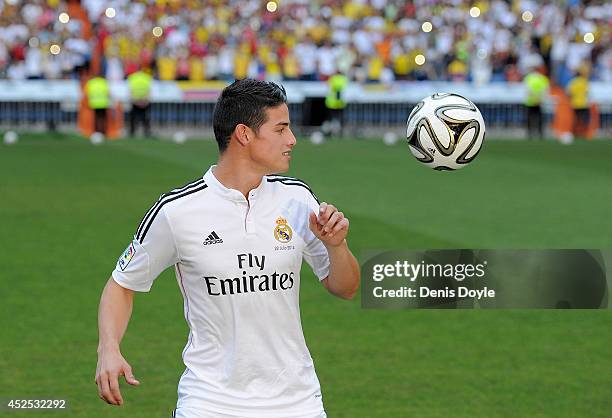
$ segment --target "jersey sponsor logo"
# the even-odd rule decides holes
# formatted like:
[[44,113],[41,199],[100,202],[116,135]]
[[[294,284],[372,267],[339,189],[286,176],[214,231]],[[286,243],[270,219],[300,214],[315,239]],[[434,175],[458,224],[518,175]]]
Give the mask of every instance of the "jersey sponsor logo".
[[209,295],[214,296],[231,295],[256,292],[266,292],[284,290],[288,290],[294,287],[296,273],[292,271],[288,272],[279,272],[275,271],[271,272],[265,270],[265,263],[266,259],[265,255],[257,255],[249,253],[237,254],[237,266],[242,272],[236,277],[228,277],[204,276],[203,278]]
[[125,270],[132,259],[136,252],[133,242],[126,248],[126,249],[118,261],[118,266],[121,271]]
[[291,241],[293,232],[291,228],[288,224],[286,219],[282,217],[278,217],[276,220],[276,226],[274,229],[274,236],[276,240],[282,243],[287,243]]
[[214,276],[207,276],[203,277],[209,295],[214,296],[229,295],[258,292],[265,292],[291,289],[294,285],[294,272],[284,273],[280,273],[275,271],[270,274],[262,274],[254,275],[248,274],[245,269],[240,277],[226,278],[221,278]]
[[206,239],[204,240],[203,245],[209,245],[223,243],[223,240],[219,237],[215,231],[212,231]]

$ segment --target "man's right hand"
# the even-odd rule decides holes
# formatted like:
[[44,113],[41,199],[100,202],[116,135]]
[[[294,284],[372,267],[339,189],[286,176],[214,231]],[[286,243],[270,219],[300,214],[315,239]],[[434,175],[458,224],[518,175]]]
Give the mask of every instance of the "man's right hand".
[[133,376],[131,367],[123,357],[118,349],[98,350],[98,361],[95,380],[98,387],[99,397],[110,404],[119,406],[123,404],[123,400],[120,392],[119,383],[119,376],[124,376],[127,383],[136,386],[141,383]]

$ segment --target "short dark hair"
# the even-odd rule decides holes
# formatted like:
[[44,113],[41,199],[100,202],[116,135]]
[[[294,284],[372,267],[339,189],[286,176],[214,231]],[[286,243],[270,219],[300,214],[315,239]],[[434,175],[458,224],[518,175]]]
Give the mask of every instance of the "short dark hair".
[[238,124],[245,124],[257,133],[259,129],[266,121],[266,108],[275,107],[288,102],[284,87],[275,83],[250,79],[243,79],[235,81],[224,89],[218,99],[213,112],[213,130],[221,154],[227,149],[232,134]]

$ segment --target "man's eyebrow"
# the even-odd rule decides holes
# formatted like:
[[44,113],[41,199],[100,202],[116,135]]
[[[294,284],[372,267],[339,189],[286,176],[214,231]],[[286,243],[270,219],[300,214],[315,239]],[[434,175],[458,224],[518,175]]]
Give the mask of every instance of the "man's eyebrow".
[[289,122],[279,122],[274,126],[289,126]]

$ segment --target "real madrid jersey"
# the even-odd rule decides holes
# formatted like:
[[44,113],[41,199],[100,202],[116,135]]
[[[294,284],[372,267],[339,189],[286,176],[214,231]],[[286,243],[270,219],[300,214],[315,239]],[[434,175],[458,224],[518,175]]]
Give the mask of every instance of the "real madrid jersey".
[[131,243],[119,260],[112,276],[119,285],[137,291],[149,291],[155,278],[167,267],[174,265],[177,280],[184,299],[184,315],[191,331],[182,355],[186,368],[179,381],[177,411],[184,409],[201,411],[203,415],[216,413],[244,417],[312,417],[324,415],[320,387],[311,356],[306,346],[301,326],[299,304],[300,270],[303,257],[321,281],[329,274],[329,258],[325,248],[309,229],[309,212],[318,213],[318,202],[307,185],[299,180],[281,176],[265,176],[257,188],[249,192],[248,199],[238,191],[224,187],[213,175],[214,165],[201,179],[161,196],[143,218]]

